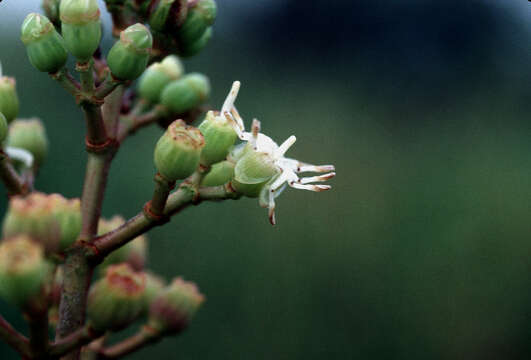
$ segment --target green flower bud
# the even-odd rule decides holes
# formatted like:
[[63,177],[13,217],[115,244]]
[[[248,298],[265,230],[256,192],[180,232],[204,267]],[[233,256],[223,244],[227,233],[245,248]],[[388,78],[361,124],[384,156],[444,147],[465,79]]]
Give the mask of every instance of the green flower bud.
[[214,22],[216,17],[217,9],[216,4],[214,0],[199,0],[194,6],[189,9],[187,18],[186,19],[180,28],[178,34],[180,43],[186,46],[195,42],[201,38],[209,26],[210,27]]
[[85,62],[89,60],[98,47],[101,39],[101,32],[100,11],[98,7],[97,0],[62,0],[60,6],[60,11],[62,34],[66,48],[71,53],[81,62]]
[[41,246],[33,241],[27,236],[23,235],[4,240],[0,245],[0,296],[14,304],[23,307],[31,300],[36,297],[42,296],[41,292],[44,285],[50,274],[50,267],[43,257],[43,250]]
[[179,53],[184,57],[189,57],[193,56],[197,54],[207,45],[213,34],[213,31],[211,27],[209,27],[198,40],[192,42],[180,44]]
[[15,79],[7,76],[2,76],[0,79],[0,111],[5,117],[8,123],[15,119],[18,114],[19,108],[19,102],[18,97],[16,91],[16,84]]
[[8,123],[5,116],[0,111],[0,143],[1,143],[6,139],[8,131]]
[[[121,263],[128,263],[134,270],[139,271],[143,269],[147,258],[147,240],[145,236],[141,235],[109,254],[101,265],[99,265],[100,271],[104,271],[109,265]],[[117,215],[108,220],[100,219],[98,230],[98,234],[101,235],[113,230],[125,223],[125,219],[122,217]]]
[[235,164],[230,161],[227,160],[220,162],[213,165],[207,175],[203,179],[200,186],[216,186],[223,185],[229,182],[233,179],[234,175],[234,170]]
[[204,300],[204,296],[199,291],[196,285],[193,283],[185,281],[181,278],[177,278],[156,298],[150,308],[149,319],[149,325],[159,332],[165,334],[172,334],[177,333],[186,328]]
[[125,327],[135,320],[140,314],[144,306],[145,302],[144,296],[146,279],[144,273],[135,273],[128,264],[111,265],[107,270],[105,276],[93,284],[89,292],[87,308],[87,317],[90,324],[96,331],[119,330]]
[[150,50],[153,42],[152,35],[144,25],[138,23],[129,27],[120,33],[120,40],[116,42],[110,51],[107,58],[107,62],[113,76],[122,80],[134,80],[142,74],[148,64]]
[[59,227],[60,234],[59,245],[59,250],[62,251],[74,243],[80,234],[82,218],[81,216],[80,201],[79,199],[67,199],[59,194],[50,194],[48,200],[51,202],[52,214]]
[[36,165],[39,166],[44,160],[47,154],[48,148],[48,142],[44,126],[38,118],[32,118],[30,119],[18,119],[12,122],[9,128],[6,144],[8,146],[20,148],[24,149],[32,153]]
[[205,165],[210,165],[221,161],[225,159],[237,138],[237,135],[233,127],[224,116],[217,114],[216,116],[213,111],[209,111],[206,116],[205,120],[198,127],[205,139],[205,145],[201,154],[201,163]]
[[197,128],[187,125],[181,120],[175,120],[168,128],[156,145],[154,153],[154,159],[155,165],[159,173],[169,181],[174,181],[186,178],[194,172],[199,166],[200,155],[204,145],[204,139],[202,134]]
[[64,44],[63,38],[58,34],[53,25],[48,18],[39,14],[31,13],[25,19],[22,25],[21,32],[21,39],[26,46],[26,50],[31,64],[40,71],[45,72],[55,72],[62,68],[65,64],[67,59],[67,53]]
[[152,29],[162,32],[166,31],[170,31],[177,26],[183,24],[187,16],[188,11],[187,0],[159,0],[154,9],[153,9],[149,18],[149,23]]
[[210,84],[207,77],[198,73],[191,73],[183,77],[168,84],[164,89],[161,95],[161,103],[167,107],[171,111],[176,114],[182,114],[198,106],[206,100],[210,93]]
[[48,254],[56,252],[59,248],[61,233],[61,228],[53,213],[52,203],[47,195],[39,192],[34,192],[25,197],[15,196],[10,199],[7,213],[3,225],[3,237],[10,237],[20,235],[25,235],[29,236],[42,245]]
[[138,90],[141,97],[148,100],[153,103],[158,103],[160,99],[160,96],[165,86],[172,81],[180,78],[184,71],[183,66],[178,57],[171,55],[162,60],[164,61],[155,63],[148,67],[140,80],[138,87]]

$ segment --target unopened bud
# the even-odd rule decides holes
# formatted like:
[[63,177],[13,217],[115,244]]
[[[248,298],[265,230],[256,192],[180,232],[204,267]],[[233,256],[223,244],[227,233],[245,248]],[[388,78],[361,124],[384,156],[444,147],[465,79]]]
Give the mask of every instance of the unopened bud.
[[12,122],[9,128],[6,144],[9,146],[24,149],[28,151],[33,155],[35,164],[38,166],[44,161],[48,151],[48,142],[44,126],[38,118],[33,118],[29,119],[18,119]]
[[149,23],[152,29],[161,32],[167,31],[170,32],[176,27],[184,22],[187,16],[188,9],[187,0],[159,0],[152,11],[149,19]]
[[138,87],[138,90],[141,97],[148,100],[153,103],[158,103],[160,100],[160,96],[165,86],[172,81],[179,79],[182,75],[184,70],[181,61],[174,55],[170,55],[163,59],[163,61],[159,63],[154,63],[148,67],[140,80]]
[[200,38],[195,41],[187,43],[185,42],[180,44],[179,53],[184,57],[189,57],[193,56],[197,54],[207,45],[213,34],[213,30],[210,26],[203,34]]
[[14,78],[5,76],[0,76],[0,111],[5,117],[8,123],[15,119],[18,114],[19,110],[19,102],[18,97],[16,91],[16,83]]
[[42,245],[48,254],[56,252],[59,248],[61,229],[58,223],[54,217],[52,205],[48,196],[44,193],[34,192],[25,197],[15,196],[10,199],[7,213],[3,225],[3,237],[11,237],[19,235],[27,235]]
[[187,125],[181,120],[175,120],[168,128],[156,145],[154,153],[154,159],[155,165],[158,171],[163,177],[169,181],[174,181],[186,178],[190,175],[198,168],[201,151],[204,146],[204,139],[202,134],[197,128]]
[[135,273],[128,264],[121,264],[108,267],[105,276],[93,284],[88,295],[87,313],[87,317],[90,324],[96,331],[117,330],[121,329],[133,322],[140,314],[145,303],[145,283],[146,281],[144,273]]
[[26,46],[27,54],[32,65],[40,71],[45,72],[55,72],[62,68],[65,64],[67,59],[67,53],[64,44],[63,38],[58,34],[50,20],[44,16],[36,13],[31,13],[25,19],[22,25],[21,32],[21,39]]
[[52,214],[59,227],[60,234],[59,245],[59,250],[62,251],[74,243],[80,234],[82,218],[81,216],[80,201],[79,199],[67,199],[59,194],[50,194],[49,198]]
[[186,328],[204,300],[204,297],[194,283],[185,281],[181,278],[177,278],[166,288],[162,292],[153,302],[150,308],[149,319],[149,325],[161,333],[171,334],[179,332]]
[[110,51],[107,58],[107,62],[113,76],[122,80],[134,80],[142,74],[148,64],[150,50],[153,42],[152,35],[144,25],[138,23],[129,27],[120,33],[120,40],[116,42]]
[[189,8],[186,19],[180,28],[178,34],[180,43],[181,43],[185,46],[196,42],[202,37],[209,27],[213,25],[215,21],[217,10],[216,4],[214,0],[198,0],[193,6]]
[[64,38],[65,45],[69,52],[73,54],[79,61],[84,62],[89,60],[98,47],[101,39],[101,32],[100,11],[98,7],[97,0],[62,0],[60,6],[60,11],[62,34]]
[[[139,271],[143,269],[147,258],[147,241],[145,235],[141,235],[121,247],[110,253],[99,267],[103,272],[110,265],[121,263],[128,263],[134,270]],[[125,223],[125,219],[122,217],[117,215],[108,220],[100,219],[98,230],[99,236],[113,230]]]
[[50,274],[50,266],[44,258],[42,246],[34,242],[27,236],[23,235],[4,240],[0,245],[0,295],[8,301],[16,305],[23,307],[31,301],[34,297],[42,296],[41,291]]
[[209,111],[206,116],[204,121],[198,127],[205,139],[205,146],[202,151],[201,156],[201,163],[205,165],[212,165],[225,159],[230,149],[234,144],[237,138],[237,135],[233,128],[232,124],[229,123],[225,116]]
[[182,114],[202,104],[208,97],[210,93],[210,84],[207,77],[198,73],[192,73],[186,75],[180,79],[174,81],[168,84],[164,89],[161,95],[161,103],[166,106],[169,110],[175,114]]

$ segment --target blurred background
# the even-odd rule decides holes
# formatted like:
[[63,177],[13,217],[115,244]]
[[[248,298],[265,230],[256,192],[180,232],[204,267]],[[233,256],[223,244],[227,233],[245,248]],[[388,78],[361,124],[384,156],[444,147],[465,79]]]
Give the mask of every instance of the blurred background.
[[[169,279],[176,274],[197,282],[208,298],[187,333],[136,353],[131,359],[155,358],[203,359],[522,359],[531,356],[531,46],[531,3],[524,0],[360,0],[356,1],[244,0],[220,0],[214,41],[198,56],[186,62],[187,70],[205,72],[213,83],[212,107],[219,107],[233,79],[243,81],[238,106],[245,119],[260,118],[264,132],[281,141],[295,133],[299,139],[288,155],[308,162],[336,164],[338,175],[330,192],[318,194],[289,190],[278,199],[277,226],[269,225],[266,212],[253,198],[189,208],[166,226],[150,232],[150,268]],[[5,74],[17,77],[22,117],[40,116],[46,124],[51,144],[50,156],[37,181],[38,189],[74,197],[80,194],[85,162],[83,140],[84,126],[79,109],[57,84],[31,67],[19,38],[19,27],[28,11],[39,11],[39,0],[3,1],[0,5],[0,56]],[[150,127],[125,143],[113,165],[103,213],[108,217],[116,213],[129,217],[137,213],[152,191],[152,149],[162,130]],[[0,312],[21,329],[26,325],[14,309],[1,301]],[[0,343],[0,359],[17,358],[5,345]],[[112,38],[105,38],[104,49],[111,47]]]

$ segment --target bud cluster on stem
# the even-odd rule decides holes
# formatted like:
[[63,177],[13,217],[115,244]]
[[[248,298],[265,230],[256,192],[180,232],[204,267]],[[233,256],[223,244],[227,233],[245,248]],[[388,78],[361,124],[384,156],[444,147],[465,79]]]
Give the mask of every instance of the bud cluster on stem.
[[[27,15],[21,26],[21,38],[30,64],[39,71],[47,73],[71,95],[84,114],[87,135],[80,142],[88,152],[81,199],[68,199],[59,194],[48,194],[35,190],[35,179],[47,158],[49,143],[43,123],[39,118],[17,119],[20,105],[14,78],[0,74],[0,177],[10,196],[7,211],[3,221],[0,245],[0,296],[20,309],[28,323],[29,339],[22,335],[0,316],[0,337],[27,359],[80,359],[81,349],[92,358],[119,358],[168,336],[176,335],[188,327],[204,300],[197,285],[177,277],[169,283],[148,269],[148,241],[145,233],[154,227],[162,225],[186,208],[207,201],[258,197],[260,205],[268,207],[270,220],[274,223],[275,198],[287,187],[315,191],[328,190],[330,186],[312,184],[328,180],[335,175],[333,165],[316,166],[283,156],[296,139],[293,135],[280,145],[260,131],[260,123],[254,119],[251,132],[246,132],[243,120],[234,105],[241,83],[235,82],[220,109],[210,109],[206,104],[212,90],[209,78],[198,72],[186,73],[180,58],[195,55],[204,48],[211,37],[217,11],[215,0],[105,0],[113,21],[113,35],[118,37],[107,53],[100,45],[103,29],[97,0],[43,0],[44,15],[33,13]],[[126,220],[120,216],[100,218],[111,162],[123,141],[139,129],[152,124],[161,125],[163,132],[153,149],[154,181],[152,196],[133,218]],[[135,334],[118,343],[109,345],[105,334],[122,330],[138,321],[143,322]],[[75,72],[69,72],[67,60],[70,53],[75,59]],[[311,172],[328,174],[299,178],[298,173]],[[55,328],[55,342],[48,339],[48,326]],[[191,124],[200,117],[202,122],[196,127]]]

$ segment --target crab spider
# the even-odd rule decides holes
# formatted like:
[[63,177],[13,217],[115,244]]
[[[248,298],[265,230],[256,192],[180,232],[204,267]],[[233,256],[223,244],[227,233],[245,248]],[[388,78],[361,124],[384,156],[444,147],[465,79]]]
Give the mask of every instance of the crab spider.
[[[336,175],[334,165],[324,165],[318,166],[301,162],[295,159],[288,158],[284,156],[285,154],[296,141],[296,137],[292,135],[285,140],[280,146],[268,136],[260,132],[260,123],[257,119],[253,119],[251,128],[251,132],[246,132],[243,120],[239,114],[234,104],[240,88],[240,81],[235,81],[224,103],[220,112],[228,121],[232,126],[240,139],[246,142],[252,147],[253,151],[266,154],[275,166],[276,174],[269,179],[260,192],[260,204],[269,209],[269,217],[271,224],[275,225],[275,198],[288,186],[297,189],[319,192],[331,189],[330,185],[313,184],[313,183],[326,181],[332,178]],[[325,173],[321,175],[305,177],[299,177],[297,174],[306,172]]]

